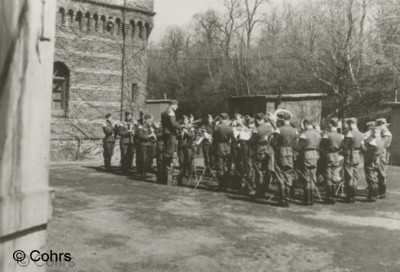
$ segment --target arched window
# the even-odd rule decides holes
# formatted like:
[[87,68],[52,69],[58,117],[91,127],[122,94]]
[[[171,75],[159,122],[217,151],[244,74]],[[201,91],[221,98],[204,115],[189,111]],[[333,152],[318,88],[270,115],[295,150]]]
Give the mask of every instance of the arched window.
[[117,31],[117,35],[121,35],[121,31],[122,27],[121,21],[118,17],[116,20]]
[[151,32],[151,28],[149,23],[146,23],[145,26],[145,33],[146,31],[145,35],[145,39],[148,40],[149,37]]
[[108,33],[113,34],[114,28],[114,23],[112,21],[112,17],[109,17],[109,22],[108,20],[106,28],[107,32],[110,32]]
[[64,63],[60,62],[55,62],[54,65],[53,79],[52,102],[52,112],[53,116],[62,116],[66,117],[68,112],[68,96],[69,84],[70,72],[68,68]]
[[94,14],[93,16],[95,31],[98,32],[99,30],[99,19],[98,14]]
[[132,19],[130,22],[131,33],[131,37],[134,38],[135,36],[135,23]]
[[61,26],[65,26],[66,22],[66,18],[65,9],[61,7],[59,10],[59,21]]
[[144,35],[144,27],[142,22],[140,20],[137,25],[139,30],[139,39],[143,39],[144,38],[143,33]]
[[102,26],[101,25],[102,29],[102,32],[105,33],[106,31],[106,26],[107,26],[106,22],[106,18],[103,14],[103,16],[101,16]]
[[68,24],[69,26],[73,26],[74,24],[74,14],[73,10],[69,10],[68,13]]
[[75,19],[78,24],[79,30],[82,30],[82,25],[83,15],[81,11],[78,11],[76,15],[76,19]]
[[87,30],[87,32],[90,32],[91,30],[91,16],[89,12],[88,11],[85,15],[86,24]]

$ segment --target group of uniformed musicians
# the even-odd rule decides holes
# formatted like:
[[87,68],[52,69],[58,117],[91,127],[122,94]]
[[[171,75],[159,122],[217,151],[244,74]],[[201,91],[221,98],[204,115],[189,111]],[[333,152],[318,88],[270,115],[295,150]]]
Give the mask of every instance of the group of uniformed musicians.
[[[192,169],[197,147],[201,147],[204,159],[204,174],[210,177],[215,173],[218,181],[218,190],[226,191],[229,187],[254,197],[264,195],[273,182],[278,184],[280,204],[284,207],[289,207],[289,199],[295,197],[294,181],[302,186],[305,205],[313,205],[315,188],[320,176],[326,184],[326,203],[334,205],[338,185],[343,185],[346,191],[346,199],[348,203],[354,203],[359,175],[359,166],[364,162],[365,177],[368,185],[368,201],[375,202],[377,198],[385,198],[386,191],[387,165],[389,161],[389,149],[392,138],[386,119],[382,118],[367,124],[369,130],[364,134],[358,130],[356,118],[348,118],[342,121],[337,118],[330,118],[328,130],[321,132],[310,120],[304,119],[298,128],[293,124],[291,112],[284,110],[278,110],[273,114],[256,114],[255,118],[238,114],[231,121],[228,114],[222,112],[216,119],[209,115],[202,120],[195,121],[192,115],[183,117],[181,122],[177,121],[175,113],[178,107],[178,101],[172,100],[169,107],[161,116],[161,124],[154,123],[151,115],[141,115],[139,122],[133,122],[131,112],[125,112],[125,120],[120,124],[114,126],[111,114],[106,114],[106,125],[102,127],[105,134],[103,143],[105,168],[111,171],[111,161],[116,137],[120,137],[121,165],[122,171],[127,174],[132,166],[135,151],[137,172],[146,180],[153,171],[157,176],[157,182],[166,185],[173,168],[174,151],[178,153],[181,182],[183,177],[189,178]],[[155,158],[158,170],[153,170],[152,165]]]

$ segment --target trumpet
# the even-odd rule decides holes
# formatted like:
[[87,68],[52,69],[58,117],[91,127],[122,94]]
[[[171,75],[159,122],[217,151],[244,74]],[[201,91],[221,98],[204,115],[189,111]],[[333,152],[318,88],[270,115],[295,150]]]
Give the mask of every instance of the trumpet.
[[150,132],[149,138],[153,137],[157,142],[157,137],[155,133],[155,131],[152,125],[153,124],[148,123],[147,125],[146,123],[147,128],[151,131]]

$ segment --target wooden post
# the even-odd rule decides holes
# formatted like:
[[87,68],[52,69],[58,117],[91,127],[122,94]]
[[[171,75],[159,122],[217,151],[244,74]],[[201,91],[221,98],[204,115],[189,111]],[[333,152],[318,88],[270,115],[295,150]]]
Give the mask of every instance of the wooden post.
[[45,266],[41,267],[37,266],[31,262],[28,267],[20,267],[13,258],[13,251],[22,250],[28,254],[33,250],[44,251],[47,224],[51,210],[48,182],[48,171],[51,111],[52,79],[55,31],[56,1],[52,0],[0,0],[0,17],[2,21],[0,28],[0,201],[0,271],[14,272],[19,271],[45,271]]

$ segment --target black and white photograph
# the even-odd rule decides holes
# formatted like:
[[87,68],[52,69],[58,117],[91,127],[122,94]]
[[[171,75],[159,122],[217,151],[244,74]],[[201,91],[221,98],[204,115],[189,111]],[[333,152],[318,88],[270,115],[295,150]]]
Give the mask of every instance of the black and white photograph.
[[0,272],[376,272],[400,272],[400,0],[0,0]]

